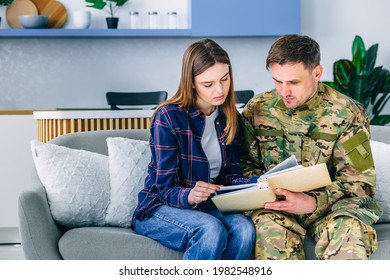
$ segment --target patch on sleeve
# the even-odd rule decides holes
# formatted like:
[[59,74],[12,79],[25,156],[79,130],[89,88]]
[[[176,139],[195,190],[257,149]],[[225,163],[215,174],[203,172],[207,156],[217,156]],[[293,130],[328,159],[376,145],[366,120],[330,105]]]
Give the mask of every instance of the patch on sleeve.
[[342,144],[342,145],[346,152],[348,160],[354,167],[360,171],[363,171],[374,166],[372,154],[368,137],[364,131],[360,131],[355,135]]

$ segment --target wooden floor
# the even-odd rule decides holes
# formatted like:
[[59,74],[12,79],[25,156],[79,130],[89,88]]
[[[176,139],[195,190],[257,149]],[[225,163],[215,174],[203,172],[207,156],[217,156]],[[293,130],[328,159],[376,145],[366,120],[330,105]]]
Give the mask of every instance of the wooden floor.
[[21,245],[14,245],[10,244],[12,245],[0,245],[0,260],[23,260],[25,259],[23,254]]

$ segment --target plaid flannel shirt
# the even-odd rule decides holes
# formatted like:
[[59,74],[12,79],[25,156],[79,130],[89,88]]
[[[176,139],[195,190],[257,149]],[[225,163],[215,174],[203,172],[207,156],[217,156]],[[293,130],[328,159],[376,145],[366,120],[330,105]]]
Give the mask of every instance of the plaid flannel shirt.
[[[148,167],[148,175],[145,181],[144,189],[138,194],[138,205],[134,214],[134,219],[141,219],[153,213],[158,206],[165,205],[180,208],[192,208],[188,203],[188,196],[190,191],[195,185],[197,181],[211,182],[209,163],[201,144],[201,140],[205,124],[205,115],[196,106],[187,110],[173,104],[160,107],[156,112],[150,129],[151,133],[150,141],[151,155],[151,161]],[[256,178],[243,177],[240,162],[240,136],[238,131],[233,142],[227,146],[223,131],[226,125],[226,118],[222,110],[218,108],[219,114],[215,121],[216,129],[222,156],[222,164],[219,175],[214,181],[215,184],[228,185],[244,184],[255,181]]]

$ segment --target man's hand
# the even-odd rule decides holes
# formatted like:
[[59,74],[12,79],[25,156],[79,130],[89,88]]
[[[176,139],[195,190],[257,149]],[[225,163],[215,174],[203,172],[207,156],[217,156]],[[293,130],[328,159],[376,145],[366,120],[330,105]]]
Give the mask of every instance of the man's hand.
[[281,195],[285,197],[285,200],[278,201],[274,202],[267,202],[264,207],[264,208],[273,210],[282,211],[293,214],[309,214],[315,211],[316,207],[316,199],[308,194],[291,192],[284,189],[278,188],[274,190],[277,195]]
[[202,202],[207,200],[209,196],[217,191],[222,186],[218,185],[212,184],[201,181],[198,181],[195,186],[190,192],[188,196],[188,201],[189,205],[198,204]]

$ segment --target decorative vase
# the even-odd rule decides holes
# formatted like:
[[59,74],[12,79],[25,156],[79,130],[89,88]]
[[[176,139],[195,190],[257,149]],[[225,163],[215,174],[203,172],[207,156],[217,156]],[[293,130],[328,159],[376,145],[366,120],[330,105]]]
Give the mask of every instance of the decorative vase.
[[90,27],[91,23],[91,12],[89,11],[79,10],[73,12],[73,23],[75,28],[78,29],[86,29]]
[[119,18],[117,17],[107,17],[106,20],[108,29],[117,29],[118,27]]

